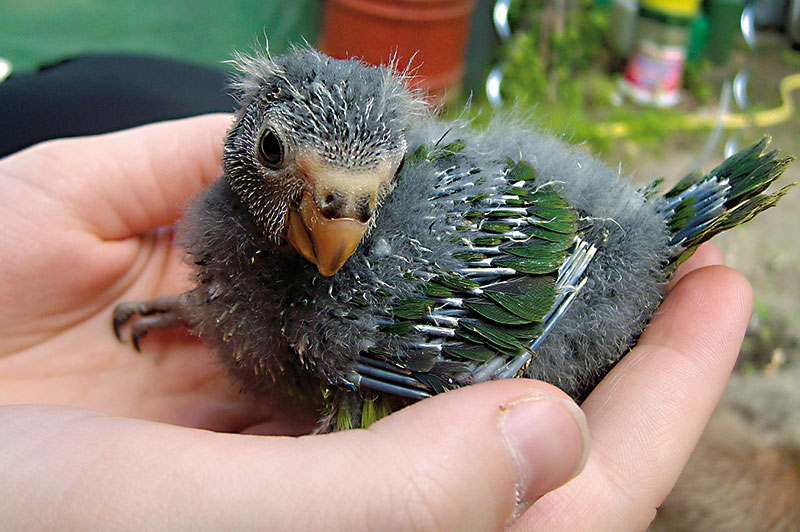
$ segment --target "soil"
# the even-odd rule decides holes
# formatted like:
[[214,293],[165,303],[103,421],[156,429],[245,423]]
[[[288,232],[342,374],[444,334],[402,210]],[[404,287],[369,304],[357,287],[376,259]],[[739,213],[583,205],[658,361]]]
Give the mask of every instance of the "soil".
[[[786,366],[800,363],[800,185],[790,191],[775,208],[760,214],[757,218],[713,239],[724,252],[727,264],[743,273],[750,281],[754,290],[754,312],[738,366],[740,373],[779,371]],[[800,70],[800,52],[792,49],[784,35],[777,33],[760,33],[756,51],[736,50],[728,65],[710,70],[707,76],[715,86],[721,87],[723,81],[732,79],[737,71],[748,68],[751,73],[748,89],[749,109],[762,110],[779,106],[782,101],[778,88],[781,79]],[[601,155],[612,168],[623,161],[622,171],[632,174],[634,181],[644,184],[662,176],[667,183],[674,182],[691,170],[707,137],[696,135],[679,135],[663,145],[651,148],[641,148],[630,142],[622,142],[614,152]],[[738,139],[740,148],[767,135],[772,137],[771,147],[780,149],[783,155],[800,157],[800,111],[796,111],[787,121],[764,130],[753,126],[740,131],[725,131],[713,153],[702,165],[703,170],[710,170],[724,158],[723,147],[729,139]],[[800,181],[800,161],[795,161],[778,182],[778,186]],[[800,101],[800,95],[796,92],[790,95],[796,106]],[[796,404],[800,411],[800,398]]]

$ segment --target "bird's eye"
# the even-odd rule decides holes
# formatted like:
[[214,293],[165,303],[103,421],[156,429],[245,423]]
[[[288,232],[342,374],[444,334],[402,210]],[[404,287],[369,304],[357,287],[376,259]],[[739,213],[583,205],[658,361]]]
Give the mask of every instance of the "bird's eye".
[[283,146],[279,138],[273,131],[268,129],[263,132],[259,141],[258,152],[262,163],[270,167],[275,168],[282,165],[284,156]]

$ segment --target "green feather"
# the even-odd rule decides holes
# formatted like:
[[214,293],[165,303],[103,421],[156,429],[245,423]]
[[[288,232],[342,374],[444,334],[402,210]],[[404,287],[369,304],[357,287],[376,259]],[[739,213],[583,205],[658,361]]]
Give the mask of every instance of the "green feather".
[[480,345],[469,345],[461,343],[461,344],[448,345],[443,348],[443,353],[449,356],[481,362],[487,361],[497,355],[496,351]]
[[382,325],[377,328],[381,331],[388,334],[403,335],[410,333],[413,329],[414,324],[410,321],[402,321],[393,323]]
[[516,212],[505,210],[493,210],[484,214],[488,218],[520,218],[524,216],[523,214]]
[[540,220],[542,221],[531,220],[532,225],[563,234],[574,236],[577,231],[577,222],[568,222],[557,220]]
[[490,294],[487,296],[508,311],[529,323],[535,321],[541,321],[550,311],[555,301],[555,292],[553,289],[552,293],[542,297],[531,295]]
[[542,206],[538,205],[527,208],[529,214],[543,220],[548,220],[566,223],[574,222],[577,220],[577,216],[574,210],[570,208],[566,208],[558,206]]
[[512,268],[520,273],[535,274],[544,274],[552,272],[558,269],[562,264],[566,254],[561,253],[548,259],[533,259],[519,258],[497,259],[492,261],[492,266]]
[[451,289],[461,291],[470,291],[480,286],[477,282],[455,275],[442,275],[434,279],[439,283]]
[[553,242],[568,243],[570,246],[574,240],[575,233],[557,232],[545,227],[537,225],[533,225],[522,230],[522,232],[533,237]]
[[703,175],[700,171],[695,170],[688,174],[662,196],[669,199],[677,196],[702,179]]
[[484,254],[479,252],[469,251],[460,251],[453,254],[454,258],[468,262],[477,261],[485,258],[487,256]]
[[527,319],[504,308],[491,302],[466,302],[465,306],[477,313],[482,317],[493,322],[503,325],[519,325],[531,323],[534,319]]
[[390,414],[392,410],[389,404],[388,396],[384,394],[381,394],[373,398],[365,398],[362,406],[361,417],[361,428],[367,428],[375,422]]
[[463,329],[478,336],[488,345],[493,345],[502,351],[507,354],[515,354],[520,350],[525,349],[525,346],[519,343],[515,336],[503,328],[497,327],[475,320],[471,320],[468,322],[462,322]]
[[431,282],[423,283],[420,288],[424,294],[431,297],[444,298],[451,297],[454,295],[452,290],[448,288],[437,282]]
[[473,239],[473,243],[477,246],[497,246],[503,243],[505,239],[503,237],[495,236],[480,236]]
[[409,320],[416,320],[421,319],[430,312],[435,302],[431,299],[416,297],[407,297],[399,300],[393,307],[392,312],[394,317]]
[[350,410],[344,402],[341,402],[338,407],[336,414],[336,431],[342,431],[349,430],[353,428],[353,421],[352,416]]
[[566,246],[562,243],[550,243],[542,241],[533,241],[533,245],[501,247],[501,250],[505,253],[518,257],[545,260],[555,256],[562,255],[562,260],[568,248],[572,245],[571,241]]
[[501,234],[508,233],[511,229],[510,225],[504,223],[496,222],[486,222],[481,225],[481,229],[484,231],[497,234]]
[[527,162],[521,161],[517,163],[509,162],[509,168],[505,178],[510,182],[525,181],[531,181],[535,180],[537,176],[536,172]]
[[[672,264],[677,265],[689,258],[699,245],[719,233],[749,220],[762,211],[775,205],[795,183],[786,186],[771,194],[764,193],[768,187],[782,175],[793,158],[779,158],[776,150],[764,153],[769,140],[766,136],[760,141],[728,158],[705,177],[698,177],[699,174],[690,174],[664,196],[668,198],[676,198],[694,183],[699,185],[711,179],[727,180],[729,188],[725,205],[726,211],[720,214],[710,223],[697,227],[695,231],[689,230],[682,245],[683,249],[672,258]],[[668,221],[668,226],[673,234],[687,226],[696,215],[696,198],[688,192],[686,197],[681,201]]]

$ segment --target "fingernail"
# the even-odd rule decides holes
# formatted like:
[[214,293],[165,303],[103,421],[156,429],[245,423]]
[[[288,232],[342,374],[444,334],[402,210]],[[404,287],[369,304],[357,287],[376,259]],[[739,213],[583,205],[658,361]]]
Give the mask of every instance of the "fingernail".
[[516,469],[517,505],[512,520],[520,516],[536,499],[574,478],[584,467],[589,451],[588,427],[584,413],[574,402],[556,397],[537,395],[525,397],[501,407],[502,412],[500,426],[508,450]]

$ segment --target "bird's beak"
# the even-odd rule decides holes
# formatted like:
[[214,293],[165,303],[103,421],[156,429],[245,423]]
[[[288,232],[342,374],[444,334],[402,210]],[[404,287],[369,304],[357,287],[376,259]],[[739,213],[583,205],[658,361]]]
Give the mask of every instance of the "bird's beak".
[[308,155],[299,161],[308,184],[298,208],[289,209],[286,239],[301,255],[317,266],[320,273],[325,276],[333,276],[354,252],[368,229],[370,219],[377,205],[381,193],[392,179],[398,162],[389,161],[364,171],[335,169]]
[[304,257],[311,262],[317,265],[319,272],[325,276],[331,276],[337,272],[356,249],[368,228],[368,224],[351,218],[330,219],[323,216],[311,195],[306,191],[298,210],[290,209],[287,237],[290,244]]

